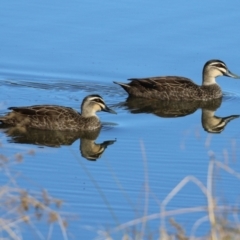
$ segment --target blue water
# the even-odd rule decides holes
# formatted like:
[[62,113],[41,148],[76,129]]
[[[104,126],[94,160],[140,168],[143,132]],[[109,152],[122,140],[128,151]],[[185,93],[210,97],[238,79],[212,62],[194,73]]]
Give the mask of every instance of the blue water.
[[[23,177],[18,180],[21,187],[33,192],[43,188],[52,195],[64,201],[63,211],[78,217],[74,220],[69,220],[68,235],[69,239],[93,239],[99,235],[99,230],[110,230],[117,226],[142,216],[147,194],[145,183],[150,187],[148,209],[148,214],[159,213],[160,203],[183,178],[192,174],[206,185],[209,162],[209,151],[214,151],[217,160],[240,172],[239,157],[240,119],[233,119],[220,134],[211,134],[203,130],[201,120],[202,109],[198,109],[193,113],[184,117],[174,118],[164,118],[145,112],[134,114],[127,108],[119,104],[125,102],[127,95],[120,87],[111,82],[115,80],[124,82],[127,78],[163,75],[176,75],[188,77],[201,84],[202,67],[207,60],[216,58],[224,61],[232,72],[240,75],[238,46],[240,41],[239,27],[240,23],[239,9],[240,5],[237,1],[203,1],[199,2],[169,1],[123,1],[119,2],[105,1],[74,1],[70,3],[59,1],[43,1],[36,3],[30,1],[12,2],[2,0],[0,11],[0,85],[1,89],[0,102],[0,115],[7,113],[7,107],[40,104],[55,104],[68,106],[78,110],[82,100],[87,94],[98,93],[103,97],[108,105],[117,111],[117,115],[98,113],[105,125],[95,142],[100,143],[107,140],[117,140],[108,147],[97,161],[89,161],[82,157],[80,150],[80,140],[76,139],[72,144],[56,148],[27,144],[13,143],[11,137],[0,131],[1,153],[8,156],[31,149],[37,151],[34,156],[24,155],[24,162],[14,167],[14,171],[20,171]],[[240,81],[222,77],[217,80],[226,95],[215,114],[220,117],[239,114],[240,90]],[[239,204],[238,191],[239,180],[221,170],[216,171],[214,178],[215,193],[218,200],[230,204]],[[194,184],[190,183],[168,204],[167,210],[206,205],[206,199],[202,193]],[[189,235],[195,222],[206,212],[173,216],[186,230]],[[145,232],[157,238],[160,222],[159,218],[148,222]],[[196,231],[196,236],[203,236],[208,232],[209,224],[204,222]],[[51,239],[59,239],[63,236],[56,226]],[[112,233],[113,239],[119,239],[125,231]],[[32,239],[32,233],[24,230],[24,239]],[[46,227],[39,226],[44,236],[47,236]],[[4,183],[3,175],[0,183]],[[205,144],[209,139],[210,145]]]

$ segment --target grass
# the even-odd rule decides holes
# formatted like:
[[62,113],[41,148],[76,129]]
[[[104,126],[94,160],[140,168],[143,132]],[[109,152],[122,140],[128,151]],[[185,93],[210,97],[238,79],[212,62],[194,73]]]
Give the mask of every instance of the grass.
[[[19,164],[23,161],[24,155],[29,154],[33,156],[35,151],[29,151],[26,153],[19,153],[11,157],[0,155],[0,169],[2,176],[5,175],[6,182],[0,185],[0,239],[6,239],[21,240],[25,238],[23,232],[28,228],[33,231],[28,231],[28,239],[30,234],[33,233],[34,238],[43,239],[52,239],[53,235],[52,235],[54,227],[57,226],[60,228],[62,237],[64,240],[68,240],[66,214],[61,213],[60,209],[62,205],[62,201],[58,199],[51,197],[46,190],[40,190],[37,192],[30,191],[19,186],[17,182],[19,177],[17,173],[13,173],[12,169],[14,165]],[[47,235],[44,235],[38,227],[43,223],[48,228]]]
[[[194,176],[187,176],[182,179],[159,204],[160,211],[153,214],[148,214],[149,199],[151,192],[148,182],[147,158],[143,143],[140,142],[142,153],[145,172],[145,190],[145,203],[143,209],[143,216],[118,225],[114,228],[103,231],[99,231],[98,239],[102,239],[113,240],[115,235],[119,233],[122,235],[122,240],[131,240],[148,239],[171,240],[225,240],[240,239],[240,221],[239,217],[240,209],[238,206],[234,206],[218,203],[218,198],[214,194],[214,175],[217,170],[222,170],[234,177],[240,180],[240,173],[229,167],[228,165],[217,160],[214,154],[210,149],[208,152],[209,158],[209,162],[206,182],[204,183]],[[207,205],[193,207],[181,208],[174,210],[166,210],[167,207],[183,188],[189,183],[193,183],[202,193],[206,199]],[[174,218],[180,215],[197,213],[200,212],[205,213],[205,216],[198,219],[190,225],[192,225],[190,233],[185,230],[181,223],[176,221]],[[159,229],[157,230],[158,234],[150,232],[148,227],[151,221],[160,219]],[[209,226],[209,232],[203,236],[196,235],[197,231],[202,224],[208,222]],[[223,154],[225,158],[229,157],[225,149]],[[209,145],[209,138],[207,138],[206,144]]]

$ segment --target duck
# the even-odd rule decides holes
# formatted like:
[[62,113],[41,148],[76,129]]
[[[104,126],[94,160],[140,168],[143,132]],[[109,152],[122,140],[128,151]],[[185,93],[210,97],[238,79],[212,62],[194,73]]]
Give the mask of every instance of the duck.
[[131,83],[123,83],[114,81],[114,83],[120,85],[130,96],[134,97],[138,97],[152,99],[180,101],[182,100],[187,101],[206,101],[221,98],[223,94],[221,88],[216,82],[216,78],[220,76],[225,76],[238,79],[240,78],[238,75],[234,74],[230,71],[225,63],[220,60],[214,59],[206,62],[203,68],[202,77],[202,85],[198,85],[188,78],[177,76],[165,76],[142,78],[132,78],[128,79]]
[[92,131],[97,129],[101,127],[101,122],[95,112],[102,111],[115,114],[117,113],[108,107],[101,96],[97,94],[92,94],[94,95],[89,95],[84,98],[81,105],[81,114],[77,111],[69,107],[60,106],[56,105],[37,105],[22,107],[10,107],[9,110],[13,110],[4,116],[0,117],[0,123],[1,127],[10,127],[39,129],[46,130],[69,131]]

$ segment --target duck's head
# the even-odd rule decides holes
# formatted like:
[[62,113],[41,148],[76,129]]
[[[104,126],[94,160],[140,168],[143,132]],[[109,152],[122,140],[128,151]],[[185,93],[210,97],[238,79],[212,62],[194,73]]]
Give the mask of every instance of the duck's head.
[[103,99],[100,95],[95,94],[93,95],[89,95],[84,98],[81,107],[81,112],[82,116],[86,117],[95,116],[97,111],[103,111],[111,113],[116,114],[116,112],[108,107],[105,103]]
[[209,85],[214,84],[216,83],[215,78],[219,76],[226,76],[234,78],[240,78],[240,76],[237,75],[232,73],[228,68],[224,62],[220,60],[209,60],[209,61],[205,63],[203,70],[203,85]]

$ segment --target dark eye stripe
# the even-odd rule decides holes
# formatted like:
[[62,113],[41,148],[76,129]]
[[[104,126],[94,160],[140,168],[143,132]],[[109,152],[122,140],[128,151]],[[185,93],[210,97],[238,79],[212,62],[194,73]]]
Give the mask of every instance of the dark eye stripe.
[[105,105],[104,101],[103,100],[99,98],[96,98],[92,100],[98,103],[104,104]]
[[218,64],[214,64],[215,67],[224,68],[226,68],[226,66],[220,63],[216,63]]

